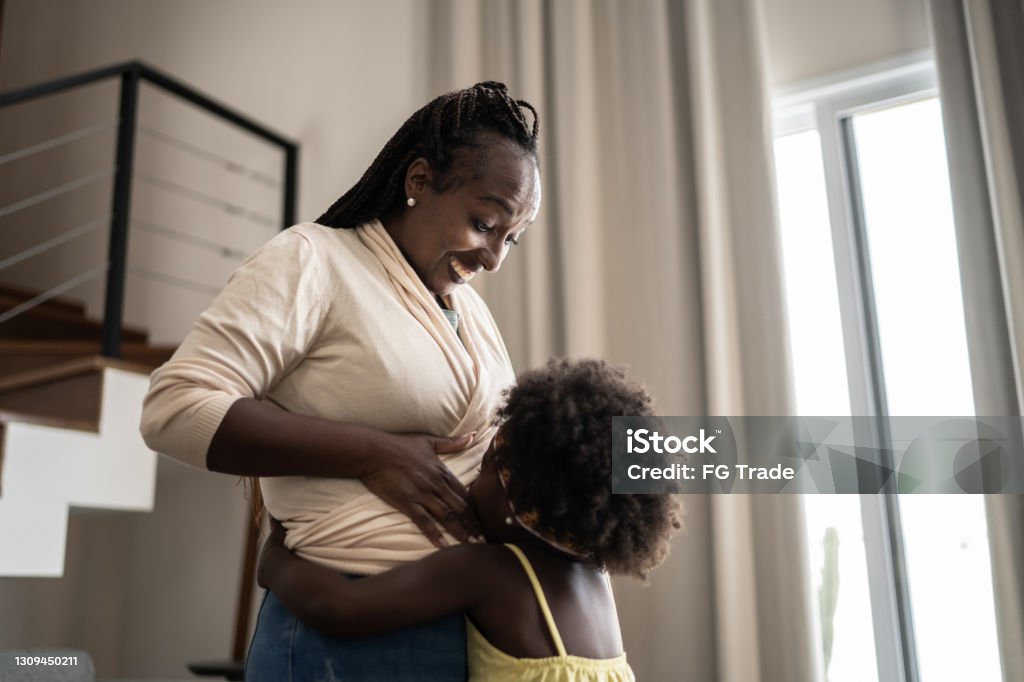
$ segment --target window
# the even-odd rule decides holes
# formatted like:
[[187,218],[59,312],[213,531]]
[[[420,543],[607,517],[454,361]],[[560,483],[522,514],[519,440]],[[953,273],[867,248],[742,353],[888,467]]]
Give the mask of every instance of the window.
[[[810,416],[851,414],[833,250],[819,132],[812,129],[784,135],[775,141],[775,154],[786,293],[798,414]],[[857,496],[840,495],[828,496],[805,496],[805,533],[815,606],[823,670],[828,670],[828,682],[877,682],[864,533]]]
[[[777,99],[775,155],[788,313],[798,409],[802,415],[969,415],[974,413],[940,108],[932,63],[919,56],[783,95]],[[941,682],[967,679],[996,682],[1001,680],[983,497],[922,495],[806,496],[804,500],[809,563],[824,681],[894,680]]]

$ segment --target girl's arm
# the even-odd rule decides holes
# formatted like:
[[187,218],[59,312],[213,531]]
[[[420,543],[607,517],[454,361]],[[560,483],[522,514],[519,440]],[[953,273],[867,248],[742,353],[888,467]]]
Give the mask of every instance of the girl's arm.
[[321,632],[336,637],[368,635],[418,624],[473,608],[486,593],[489,574],[486,563],[494,548],[487,545],[462,545],[437,551],[421,560],[404,565],[374,576],[352,579],[325,567],[299,558],[284,546],[284,527],[272,518],[270,535],[260,555],[257,577],[260,585],[273,592],[297,618]]

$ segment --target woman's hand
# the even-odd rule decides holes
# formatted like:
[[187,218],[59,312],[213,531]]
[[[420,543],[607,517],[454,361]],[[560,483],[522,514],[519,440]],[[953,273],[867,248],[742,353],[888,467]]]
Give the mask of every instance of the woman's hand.
[[442,534],[442,527],[463,543],[481,536],[474,510],[467,503],[468,491],[437,455],[460,452],[471,444],[475,433],[453,438],[444,438],[421,434],[383,434],[379,447],[381,454],[376,460],[379,464],[368,474],[360,478],[369,490],[410,518],[435,546],[442,547],[448,545]]

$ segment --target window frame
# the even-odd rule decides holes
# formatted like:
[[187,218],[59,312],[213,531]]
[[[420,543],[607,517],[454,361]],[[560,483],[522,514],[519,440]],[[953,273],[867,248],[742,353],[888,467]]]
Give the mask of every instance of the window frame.
[[[855,114],[938,95],[937,78],[932,52],[925,50],[788,87],[773,94],[773,139],[810,130],[819,132],[834,257],[851,411],[852,415],[871,415],[877,417],[873,445],[885,451],[888,441],[888,416],[862,204],[857,178],[852,118]],[[879,680],[920,681],[898,502],[894,491],[860,497],[878,673]]]

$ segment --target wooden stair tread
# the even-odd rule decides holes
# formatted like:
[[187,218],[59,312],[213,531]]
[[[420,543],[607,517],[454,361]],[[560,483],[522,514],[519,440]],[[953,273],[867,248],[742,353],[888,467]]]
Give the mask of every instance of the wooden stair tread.
[[[121,352],[125,359],[112,359],[100,355],[103,323],[86,318],[84,303],[56,297],[43,302],[0,326],[0,435],[7,423],[21,423],[98,433],[103,389],[103,369],[110,368],[146,375],[173,355],[175,345],[148,345],[146,331],[135,328],[122,328]],[[0,282],[0,311],[6,311],[34,298],[38,293]],[[2,442],[0,437],[0,467],[3,461]]]
[[[36,338],[81,339],[100,339],[103,332],[102,322],[91,320],[81,314],[60,309],[49,309],[44,306],[39,306],[28,310],[5,322],[0,325],[0,337],[22,339]],[[122,327],[122,340],[146,342],[148,333],[137,328]],[[13,305],[5,305],[0,299],[0,312],[12,309]]]
[[27,371],[15,373],[0,379],[0,394],[45,383],[51,382],[94,371],[96,366],[91,355],[87,357],[78,358]]
[[[77,359],[100,355],[101,345],[99,341],[83,341],[0,339],[0,387],[10,377],[43,369]],[[152,370],[168,361],[176,349],[175,345],[151,345],[138,342],[122,342],[120,360]]]
[[[14,422],[38,425],[96,433],[99,432],[98,420],[86,420],[35,414],[0,408],[0,427],[5,423],[10,423]],[[0,459],[2,459],[2,453],[0,453]]]
[[71,359],[41,367],[0,377],[0,395],[18,390],[62,380],[88,373],[97,373],[106,367],[147,375],[151,374],[151,367],[145,364],[126,360],[109,358],[99,355],[92,355]]
[[[83,350],[94,351],[90,354],[99,354],[100,344],[99,340],[51,339],[12,339],[0,338],[0,354],[27,354],[39,352],[43,352],[55,355],[77,353]],[[163,351],[172,351],[177,347],[169,344],[151,344],[139,341],[122,341],[122,349],[144,350],[149,349]]]
[[[0,283],[0,306],[8,309],[35,297],[40,292],[35,292],[5,283]],[[38,306],[53,309],[57,309],[83,316],[85,315],[85,306],[82,302],[60,297],[55,297],[46,301]]]
[[35,371],[11,378],[19,381],[9,381],[0,393],[0,410],[23,415],[29,415],[73,422],[99,423],[102,398],[103,374],[89,358],[67,362],[62,367],[46,368],[52,371]]

